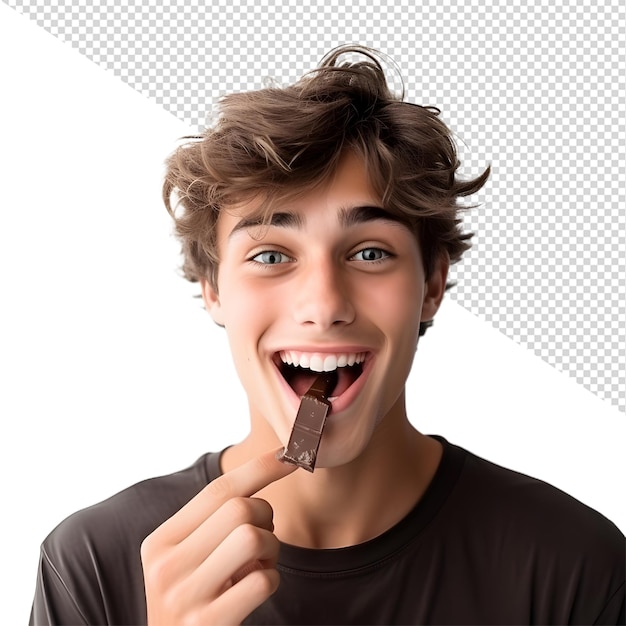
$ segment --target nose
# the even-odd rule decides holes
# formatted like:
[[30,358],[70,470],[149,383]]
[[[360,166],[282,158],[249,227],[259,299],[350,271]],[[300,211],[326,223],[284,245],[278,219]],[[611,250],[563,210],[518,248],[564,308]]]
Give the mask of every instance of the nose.
[[348,281],[344,278],[340,268],[330,261],[319,261],[310,265],[298,276],[292,297],[294,317],[299,324],[313,325],[323,330],[338,326],[353,323],[355,316],[355,309],[353,304]]

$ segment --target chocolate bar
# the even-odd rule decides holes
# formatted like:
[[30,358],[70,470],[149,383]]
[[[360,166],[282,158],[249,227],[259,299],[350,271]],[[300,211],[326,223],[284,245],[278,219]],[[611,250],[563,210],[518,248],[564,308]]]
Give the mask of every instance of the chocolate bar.
[[288,444],[280,458],[281,461],[290,463],[312,472],[314,471],[317,454],[326,418],[330,410],[331,404],[327,399],[337,383],[337,370],[329,372],[322,372],[316,379],[313,384],[302,398],[296,418]]

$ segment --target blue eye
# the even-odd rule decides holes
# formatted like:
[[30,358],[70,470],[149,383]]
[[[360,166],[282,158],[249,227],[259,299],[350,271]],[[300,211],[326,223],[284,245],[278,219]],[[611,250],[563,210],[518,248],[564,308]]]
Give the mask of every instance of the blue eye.
[[352,258],[358,261],[362,261],[371,262],[381,261],[390,256],[387,252],[379,248],[375,248],[365,248],[357,252]]
[[269,250],[260,253],[254,256],[251,260],[257,263],[266,265],[270,265],[284,263],[291,261],[290,257],[278,251],[273,250]]

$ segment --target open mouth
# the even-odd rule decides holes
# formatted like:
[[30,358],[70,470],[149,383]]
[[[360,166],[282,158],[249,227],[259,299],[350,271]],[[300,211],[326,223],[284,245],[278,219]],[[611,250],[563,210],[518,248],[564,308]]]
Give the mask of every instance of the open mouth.
[[340,397],[359,377],[363,371],[363,366],[367,353],[330,354],[312,354],[289,351],[282,351],[277,353],[275,361],[282,376],[298,396],[303,396],[313,383],[321,371],[337,371],[337,384],[330,393],[330,397]]

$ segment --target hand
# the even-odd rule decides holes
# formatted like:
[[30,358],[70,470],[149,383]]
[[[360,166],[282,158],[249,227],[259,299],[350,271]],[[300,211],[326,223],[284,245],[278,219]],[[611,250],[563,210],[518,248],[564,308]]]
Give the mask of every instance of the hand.
[[238,624],[277,590],[280,576],[275,568],[279,550],[279,541],[273,533],[273,512],[268,502],[252,496],[263,487],[290,474],[296,467],[278,461],[275,450],[256,458],[211,482],[195,497],[145,539],[140,547],[145,584],[148,624],[152,626],[198,624]]

